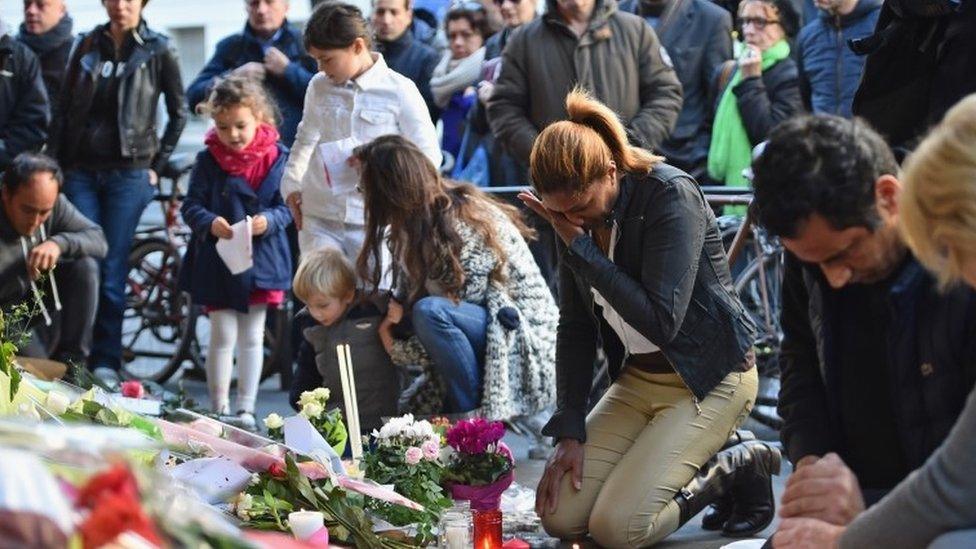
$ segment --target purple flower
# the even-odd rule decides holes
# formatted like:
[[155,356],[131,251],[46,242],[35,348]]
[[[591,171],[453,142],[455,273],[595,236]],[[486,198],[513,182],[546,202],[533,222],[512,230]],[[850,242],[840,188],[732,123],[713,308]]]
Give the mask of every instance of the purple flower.
[[405,453],[405,460],[408,465],[415,465],[419,463],[423,457],[423,452],[420,448],[416,447],[409,447]]
[[445,434],[448,444],[460,452],[468,454],[479,454],[484,453],[491,447],[499,442],[504,435],[505,431],[504,425],[500,422],[490,422],[481,417],[468,420],[460,421]]

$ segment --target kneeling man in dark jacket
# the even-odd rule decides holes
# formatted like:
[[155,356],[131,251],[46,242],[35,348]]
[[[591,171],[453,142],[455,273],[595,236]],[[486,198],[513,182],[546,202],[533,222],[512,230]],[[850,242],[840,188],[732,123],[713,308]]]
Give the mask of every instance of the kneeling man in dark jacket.
[[[92,329],[97,306],[99,279],[97,260],[105,256],[108,246],[100,227],[86,218],[61,194],[62,172],[54,160],[39,154],[23,153],[15,158],[4,174],[0,191],[0,309],[9,314],[14,307],[25,302],[36,316],[31,323],[39,328],[28,345],[20,350],[22,355],[50,357],[63,362],[84,363],[90,351]],[[55,323],[56,317],[51,309],[61,311],[60,322]]]
[[810,516],[833,523],[854,510],[807,505],[820,493],[860,489],[870,506],[924,462],[947,436],[976,380],[976,293],[964,286],[941,291],[932,275],[923,269],[906,247],[897,228],[900,186],[896,161],[881,136],[861,121],[821,115],[795,118],[774,129],[765,149],[753,165],[755,196],[752,207],[761,225],[781,240],[788,251],[782,293],[782,385],[778,410],[785,421],[780,435],[797,472],[828,455],[840,465],[820,482],[790,482],[782,500],[782,516]]

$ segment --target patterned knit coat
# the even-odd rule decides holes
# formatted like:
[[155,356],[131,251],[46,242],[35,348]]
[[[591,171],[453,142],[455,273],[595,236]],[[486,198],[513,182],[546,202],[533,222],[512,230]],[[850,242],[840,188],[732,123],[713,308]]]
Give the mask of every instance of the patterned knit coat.
[[[465,279],[459,298],[464,301],[485,307],[488,311],[487,340],[480,415],[490,419],[501,420],[537,413],[555,402],[555,350],[558,307],[524,239],[515,226],[503,212],[496,210],[494,232],[507,256],[503,282],[490,279],[489,275],[499,262],[497,255],[486,245],[482,236],[466,223],[458,222],[457,230],[463,243],[460,257]],[[443,389],[431,368],[431,363],[417,337],[395,342],[392,358],[396,365],[420,366],[432,387],[426,387],[428,398],[443,398]],[[512,308],[518,313],[519,321],[517,328],[507,330],[498,319],[498,312],[504,308]],[[408,410],[417,413],[435,413],[439,410]]]

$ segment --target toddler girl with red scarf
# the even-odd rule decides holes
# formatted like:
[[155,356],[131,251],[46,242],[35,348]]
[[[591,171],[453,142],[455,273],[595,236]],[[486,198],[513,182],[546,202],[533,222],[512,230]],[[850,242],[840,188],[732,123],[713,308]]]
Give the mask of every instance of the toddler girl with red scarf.
[[[229,396],[235,346],[237,350],[238,384],[235,422],[246,429],[255,429],[254,410],[264,359],[263,344],[267,308],[280,306],[290,285],[292,262],[285,229],[293,220],[280,195],[280,182],[288,156],[287,148],[278,143],[279,135],[274,126],[273,106],[259,83],[238,76],[218,82],[202,109],[214,119],[214,126],[205,137],[206,149],[198,154],[186,198],[181,209],[184,220],[194,231],[180,274],[181,287],[190,294],[194,304],[204,306],[210,317],[210,339],[206,362],[207,381],[213,411],[226,416],[231,410]],[[215,248],[218,240],[234,237],[233,225],[249,217],[251,226],[253,267],[237,274],[232,274]]]

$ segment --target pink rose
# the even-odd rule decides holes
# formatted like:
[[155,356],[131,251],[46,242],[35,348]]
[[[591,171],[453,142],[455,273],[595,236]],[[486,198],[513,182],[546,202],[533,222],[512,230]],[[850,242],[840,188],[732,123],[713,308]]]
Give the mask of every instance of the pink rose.
[[439,457],[440,451],[439,443],[433,440],[428,440],[422,444],[422,450],[424,458],[430,461],[436,460]]
[[405,453],[405,460],[408,465],[415,465],[419,463],[423,457],[423,452],[420,448],[414,447],[409,447]]
[[145,390],[143,386],[139,381],[134,380],[130,380],[121,383],[120,387],[121,393],[124,397],[139,399],[143,398],[145,395]]

